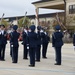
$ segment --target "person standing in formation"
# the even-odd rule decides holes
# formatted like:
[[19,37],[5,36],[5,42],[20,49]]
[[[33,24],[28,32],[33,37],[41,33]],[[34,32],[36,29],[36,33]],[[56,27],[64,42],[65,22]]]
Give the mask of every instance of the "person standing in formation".
[[28,50],[27,45],[29,45],[28,42],[28,27],[25,27],[23,33],[22,32],[23,43],[22,41],[23,49],[24,49],[23,52],[23,59],[28,59]]
[[56,62],[55,65],[61,65],[61,49],[63,45],[63,39],[62,41],[63,35],[64,34],[60,31],[61,29],[62,28],[58,25],[56,26],[55,27],[55,31],[52,35],[52,45],[55,49],[56,56],[56,60],[55,58]]
[[75,51],[75,34],[74,32],[73,39],[73,43],[74,49]]
[[12,53],[12,63],[17,63],[18,61],[18,48],[19,46],[18,39],[20,35],[21,34],[17,32],[17,30],[18,26],[16,25],[14,25],[13,28],[13,30],[11,38],[11,43],[10,41],[12,48],[13,46]]
[[9,34],[10,40],[9,38],[10,42],[10,55],[12,58],[12,53],[13,47],[11,45],[11,39],[13,31],[13,28],[11,28],[11,32]]
[[35,25],[31,25],[30,28],[31,31],[28,33],[29,45],[29,53],[30,59],[30,63],[29,67],[34,67],[35,65],[35,53],[37,46],[37,34],[35,32],[35,27],[36,29]]
[[44,28],[43,30],[41,30],[42,43],[42,58],[47,59],[46,55],[47,53],[48,44],[50,40],[50,38]]
[[41,31],[40,33],[41,29],[41,26],[37,26],[37,42],[36,55],[36,61],[39,62],[40,62],[41,52]]
[[4,25],[0,25],[0,29],[1,27],[0,32],[0,60],[5,61],[5,52],[7,41],[7,32],[5,30],[5,26]]

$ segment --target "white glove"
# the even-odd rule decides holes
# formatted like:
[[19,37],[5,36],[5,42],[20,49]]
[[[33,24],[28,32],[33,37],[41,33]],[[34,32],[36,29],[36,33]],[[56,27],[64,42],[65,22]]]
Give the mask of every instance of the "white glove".
[[27,48],[29,51],[29,44],[27,44]]
[[68,31],[66,30],[63,31],[64,33]]
[[31,30],[27,30],[30,32],[31,32]]
[[58,31],[61,32],[61,30]]
[[39,32],[43,33],[45,31],[42,30]]
[[25,28],[24,31],[25,32],[27,33],[27,30]]
[[44,31],[45,35],[47,35],[46,31],[45,33]]
[[29,49],[29,46],[26,48]]
[[10,46],[13,47],[13,45]]
[[1,36],[1,31],[0,34]]

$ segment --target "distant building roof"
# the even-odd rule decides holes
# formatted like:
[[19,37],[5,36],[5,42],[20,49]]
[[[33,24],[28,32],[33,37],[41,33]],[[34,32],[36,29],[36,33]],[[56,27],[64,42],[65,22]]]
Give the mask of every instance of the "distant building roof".
[[53,0],[40,0],[42,1],[37,1],[32,3],[32,4],[39,3],[51,1],[55,1]]
[[[40,18],[44,18],[53,17],[57,14],[55,13],[48,13],[44,14],[39,14],[38,17]],[[23,18],[24,16],[15,16],[13,17],[6,17],[3,19],[9,19],[9,23],[10,22],[14,20]],[[31,19],[35,19],[36,16],[34,15],[29,15],[25,16],[27,17]],[[59,15],[63,16],[64,14],[64,12],[58,12]]]

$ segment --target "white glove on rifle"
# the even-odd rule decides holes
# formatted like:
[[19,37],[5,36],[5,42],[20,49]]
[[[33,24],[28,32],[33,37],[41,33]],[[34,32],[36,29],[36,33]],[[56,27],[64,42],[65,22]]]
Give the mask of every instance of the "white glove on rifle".
[[39,32],[43,33],[45,31],[42,30]]
[[68,31],[66,30],[63,31],[64,33]]
[[25,29],[24,30],[24,31],[27,35],[27,30]]

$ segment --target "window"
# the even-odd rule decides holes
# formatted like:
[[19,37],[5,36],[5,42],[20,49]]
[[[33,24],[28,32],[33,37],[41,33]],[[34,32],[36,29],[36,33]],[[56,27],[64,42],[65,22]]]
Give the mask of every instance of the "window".
[[69,14],[75,14],[75,5],[70,5],[69,8]]

